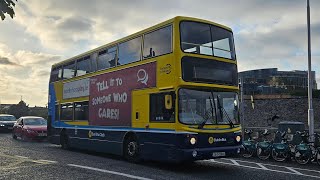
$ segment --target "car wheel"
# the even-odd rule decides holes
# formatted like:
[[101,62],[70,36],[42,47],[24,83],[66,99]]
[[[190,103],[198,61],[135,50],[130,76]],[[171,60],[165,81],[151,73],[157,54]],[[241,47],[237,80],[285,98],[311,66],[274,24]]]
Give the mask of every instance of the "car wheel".
[[21,139],[24,141],[28,141],[28,137],[27,139],[26,135],[22,135]]
[[13,132],[12,136],[14,140],[15,139],[16,141],[17,137]]

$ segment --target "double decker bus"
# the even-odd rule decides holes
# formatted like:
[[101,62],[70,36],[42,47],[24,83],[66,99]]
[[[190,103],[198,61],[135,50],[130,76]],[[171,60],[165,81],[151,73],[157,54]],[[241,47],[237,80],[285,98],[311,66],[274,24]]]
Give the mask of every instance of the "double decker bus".
[[209,21],[194,18],[178,16],[134,34],[63,61],[52,66],[49,87],[48,135],[51,143],[57,144],[66,149],[71,147],[125,156],[128,161],[136,162],[142,159],[149,160],[179,162],[201,160],[235,155],[239,153],[242,141],[239,114],[237,64],[232,30],[225,26]]

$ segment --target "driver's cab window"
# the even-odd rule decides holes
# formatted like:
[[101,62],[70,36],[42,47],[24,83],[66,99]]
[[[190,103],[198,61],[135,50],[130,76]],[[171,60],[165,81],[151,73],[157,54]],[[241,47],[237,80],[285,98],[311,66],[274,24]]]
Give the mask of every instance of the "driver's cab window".
[[[150,122],[175,122],[175,108],[174,97],[173,99],[174,93],[172,92],[165,92],[167,93],[150,94]],[[170,95],[172,97],[171,102],[171,106],[169,109],[168,105],[166,108],[166,99],[166,95]]]

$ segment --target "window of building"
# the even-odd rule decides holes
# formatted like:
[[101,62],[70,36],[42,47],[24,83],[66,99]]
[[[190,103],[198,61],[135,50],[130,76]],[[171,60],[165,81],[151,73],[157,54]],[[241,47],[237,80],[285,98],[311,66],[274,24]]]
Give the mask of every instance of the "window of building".
[[67,64],[63,66],[63,79],[67,79],[72,78],[75,76],[75,61],[72,62]]
[[173,108],[168,110],[168,109],[165,108],[165,95],[171,94],[173,93],[160,93],[158,94],[151,94],[150,97],[150,121],[155,122],[173,122],[175,121],[174,106],[174,99],[173,102]]
[[143,56],[144,59],[170,53],[172,52],[172,26],[168,26],[164,28],[162,28],[160,29],[145,35],[144,37],[144,41]]
[[140,60],[141,52],[141,37],[138,37],[136,38],[123,43],[119,44],[119,52],[118,61],[118,65],[122,65],[131,63]]
[[65,121],[72,121],[73,119],[73,105],[72,103],[68,103],[66,104],[61,104],[60,116],[60,120]]
[[89,118],[89,110],[88,101],[84,101],[86,102],[78,102],[74,103],[74,119],[77,120],[88,120]]
[[115,66],[116,58],[116,46],[109,48],[105,50],[99,52],[97,60],[98,68],[98,70],[110,68]]
[[76,76],[79,76],[84,75],[88,73],[90,73],[90,56],[86,56],[88,57],[85,57],[81,59],[77,60],[77,67]]

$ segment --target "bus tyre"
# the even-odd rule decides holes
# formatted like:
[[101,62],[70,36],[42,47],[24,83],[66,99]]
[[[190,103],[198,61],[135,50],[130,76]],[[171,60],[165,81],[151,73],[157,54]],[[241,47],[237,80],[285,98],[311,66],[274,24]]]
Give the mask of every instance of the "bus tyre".
[[61,148],[66,150],[69,149],[69,140],[68,135],[67,135],[64,133],[63,132],[60,136],[60,140]]
[[128,136],[130,137],[126,138],[124,145],[124,155],[125,159],[129,161],[130,162],[136,163],[140,162],[140,160],[139,147],[137,139],[135,136]]

